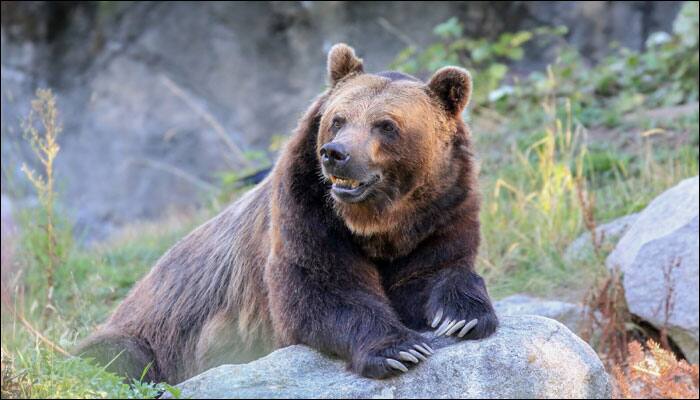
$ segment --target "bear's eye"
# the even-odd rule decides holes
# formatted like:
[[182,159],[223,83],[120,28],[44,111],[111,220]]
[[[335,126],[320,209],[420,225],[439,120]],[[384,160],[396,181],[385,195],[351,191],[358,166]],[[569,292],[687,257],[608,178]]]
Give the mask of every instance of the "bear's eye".
[[334,132],[336,132],[342,128],[344,121],[342,118],[338,117],[337,117],[333,119],[331,126],[331,130]]
[[394,134],[397,132],[397,128],[395,124],[391,121],[383,121],[378,124],[379,129],[382,133],[387,134]]

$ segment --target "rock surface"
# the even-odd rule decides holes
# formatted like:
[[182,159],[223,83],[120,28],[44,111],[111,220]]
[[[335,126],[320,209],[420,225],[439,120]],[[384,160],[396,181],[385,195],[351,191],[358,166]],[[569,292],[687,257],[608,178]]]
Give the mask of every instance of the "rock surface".
[[611,384],[602,364],[592,349],[563,325],[550,319],[534,316],[502,317],[501,325],[495,335],[482,341],[464,341],[441,348],[427,361],[398,377],[385,380],[369,380],[347,371],[344,362],[329,358],[305,346],[293,346],[278,350],[263,358],[247,364],[222,366],[209,370],[178,385],[183,397],[208,398],[610,398]]
[[516,294],[494,302],[494,307],[499,317],[510,316],[535,315],[550,318],[560,322],[572,331],[576,333],[580,332],[584,310],[582,305],[554,300],[543,299],[521,294]]
[[687,358],[694,363],[698,363],[699,309],[699,258],[698,254],[699,240],[698,229],[699,199],[698,176],[683,181],[654,199],[620,240],[606,261],[608,268],[621,268],[626,299],[631,312],[659,328],[667,324],[671,336],[681,348]]
[[[627,231],[630,227],[637,219],[640,214],[636,213],[615,219],[596,228],[596,239],[603,250],[608,252],[613,249],[617,242]],[[564,258],[567,262],[575,262],[586,258],[594,254],[594,247],[590,232],[586,232],[580,236],[569,245],[565,251]]]
[[[25,182],[20,167],[24,162],[39,168],[20,132],[18,119],[25,116],[36,87],[54,88],[64,129],[59,139],[61,150],[56,165],[62,204],[69,208],[78,229],[86,229],[85,237],[98,238],[133,220],[162,217],[165,211],[186,209],[199,203],[211,184],[220,185],[220,171],[241,172],[243,159],[227,142],[243,150],[266,151],[274,135],[289,135],[301,113],[324,86],[326,52],[334,42],[343,41],[355,46],[368,71],[382,71],[410,44],[422,49],[437,40],[432,28],[454,16],[464,23],[465,37],[495,37],[500,33],[534,28],[545,24],[569,26],[568,40],[586,56],[603,56],[612,40],[632,49],[641,49],[649,32],[670,31],[681,2],[644,2],[644,6],[625,2],[444,2],[437,6],[430,2],[335,2],[2,2],[0,73],[2,88],[2,161],[11,182]],[[544,67],[555,52],[526,50],[523,63]]]

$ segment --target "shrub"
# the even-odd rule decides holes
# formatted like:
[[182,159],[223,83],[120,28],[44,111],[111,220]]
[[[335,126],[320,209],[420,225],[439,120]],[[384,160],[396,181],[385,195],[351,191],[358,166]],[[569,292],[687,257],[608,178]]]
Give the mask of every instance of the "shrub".
[[57,139],[62,128],[58,120],[58,114],[55,98],[50,89],[39,89],[36,93],[36,99],[31,102],[31,111],[22,125],[24,135],[41,166],[41,173],[36,172],[23,163],[22,169],[35,191],[39,201],[38,207],[26,211],[21,217],[20,221],[22,225],[24,254],[29,256],[29,263],[43,272],[46,286],[40,285],[46,293],[45,299],[44,316],[53,309],[53,296],[55,288],[55,277],[56,271],[64,261],[72,242],[70,227],[56,215],[56,200],[54,164],[60,149]]
[[[461,23],[454,17],[435,27],[434,33],[439,39],[422,50],[410,45],[397,55],[392,66],[407,73],[426,73],[446,65],[462,65],[469,69],[475,80],[474,102],[477,111],[484,106],[504,113],[517,112],[513,117],[527,122],[533,109],[539,107],[541,99],[549,95],[570,100],[575,118],[587,126],[613,126],[619,124],[621,115],[643,106],[652,107],[677,105],[698,100],[698,4],[691,1],[684,4],[675,21],[671,33],[657,32],[648,37],[645,51],[635,51],[613,44],[610,54],[591,67],[576,49],[557,39],[568,31],[563,27],[545,27],[502,34],[494,42],[481,38],[464,37]],[[522,59],[525,45],[536,40],[541,45],[547,46],[556,40],[555,52],[556,56],[546,72],[535,71],[524,77],[508,76],[510,63]]]
[[431,72],[448,65],[460,65],[469,69],[478,85],[474,88],[473,102],[478,105],[488,103],[490,94],[500,86],[509,71],[508,62],[521,60],[524,55],[524,45],[536,38],[547,39],[563,35],[567,31],[565,27],[550,28],[542,27],[532,30],[525,30],[512,33],[503,33],[496,40],[492,41],[485,38],[473,38],[463,37],[463,25],[455,16],[434,27],[433,33],[440,39],[424,49],[419,49],[414,46],[409,46],[398,55],[390,67],[411,74],[423,74]]
[[616,386],[616,398],[656,398],[660,399],[671,398],[698,398],[698,365],[691,365],[684,361],[678,361],[672,352],[662,349],[659,344],[650,339],[646,343],[646,348],[636,341],[629,343],[628,348],[629,355],[626,361],[626,365],[616,365],[613,370]]

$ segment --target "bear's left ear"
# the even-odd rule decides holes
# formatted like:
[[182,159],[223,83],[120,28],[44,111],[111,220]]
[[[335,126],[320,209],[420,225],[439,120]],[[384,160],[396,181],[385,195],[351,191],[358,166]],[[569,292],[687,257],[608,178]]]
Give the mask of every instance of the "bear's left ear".
[[343,43],[338,43],[331,48],[328,54],[327,68],[328,70],[328,79],[331,86],[335,86],[337,82],[350,74],[363,72],[363,66],[362,59],[356,57],[353,48]]
[[447,111],[454,116],[461,114],[468,103],[472,92],[472,81],[471,76],[467,70],[457,67],[450,66],[439,69],[431,78],[427,86],[441,102]]

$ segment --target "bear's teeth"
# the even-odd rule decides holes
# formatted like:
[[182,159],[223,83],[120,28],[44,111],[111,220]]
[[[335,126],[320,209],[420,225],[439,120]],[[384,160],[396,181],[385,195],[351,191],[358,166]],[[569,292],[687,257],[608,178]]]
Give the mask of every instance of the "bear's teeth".
[[358,181],[349,179],[339,178],[331,175],[330,179],[332,183],[339,186],[348,187],[352,189],[358,188],[357,187],[361,184]]

